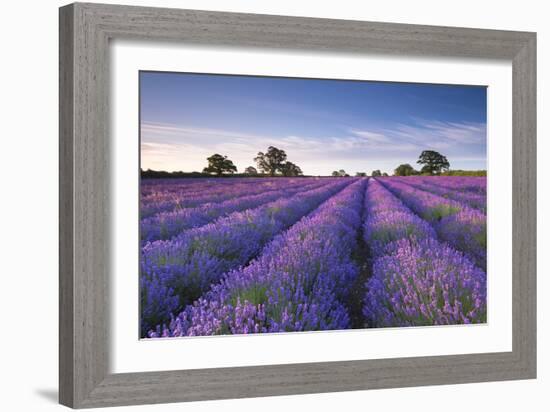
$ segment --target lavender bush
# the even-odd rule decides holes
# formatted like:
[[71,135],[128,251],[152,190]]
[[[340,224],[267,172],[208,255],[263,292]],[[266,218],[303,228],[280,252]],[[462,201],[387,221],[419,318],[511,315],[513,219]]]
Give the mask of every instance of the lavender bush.
[[394,177],[392,180],[407,184],[417,189],[423,190],[445,198],[457,201],[479,210],[484,213],[486,213],[487,204],[486,193],[483,192],[452,188],[445,187],[437,184],[432,183],[434,179],[439,179],[439,177],[432,177],[430,181],[423,180],[413,177]]
[[357,232],[361,223],[360,217],[365,181],[360,180],[328,200],[309,216],[304,218],[285,233],[278,236],[265,248],[260,257],[244,268],[230,272],[208,293],[173,319],[168,327],[159,326],[149,333],[149,337],[224,334],[339,329],[349,327],[349,317],[345,304],[351,286],[358,272],[358,268],[351,256],[357,245]]
[[483,213],[462,203],[433,194],[413,187],[398,180],[385,178],[380,180],[382,184],[401,199],[403,203],[422,218],[431,223],[440,238],[455,248],[463,252],[486,272],[486,218]]
[[479,194],[486,195],[487,189],[487,181],[486,177],[460,176],[418,176],[413,178],[421,182],[436,185],[441,187],[459,192],[467,191]]
[[387,254],[377,259],[373,266],[373,274],[367,285],[367,292],[364,302],[364,315],[371,327],[386,327],[478,323],[486,323],[486,275],[461,253],[431,237],[421,240],[403,239],[388,245]]
[[269,190],[262,193],[236,197],[220,202],[209,202],[196,207],[182,208],[173,211],[156,213],[158,214],[141,220],[141,237],[142,241],[152,241],[162,239],[168,239],[179,234],[185,230],[201,226],[213,221],[218,218],[229,214],[233,212],[255,208],[281,198],[290,196],[301,191],[306,191],[326,184],[326,182],[313,182],[315,183],[304,185],[290,185],[285,188],[277,190]]
[[142,219],[150,217],[163,212],[177,211],[182,209],[196,207],[209,203],[218,203],[238,197],[264,193],[273,190],[279,190],[283,188],[299,187],[305,184],[314,183],[327,183],[327,179],[322,180],[315,178],[288,179],[284,181],[267,178],[258,179],[250,178],[236,178],[225,181],[221,185],[219,180],[198,178],[198,179],[155,179],[146,179],[141,183],[140,214]]
[[[167,314],[175,311],[194,301],[214,283],[218,282],[224,273],[245,264],[260,251],[262,247],[278,233],[287,228],[313,209],[352,182],[352,180],[330,181],[319,188],[299,193],[287,199],[280,199],[255,209],[233,213],[214,222],[185,232],[168,241],[160,240],[148,243],[142,248],[140,290],[142,313],[141,326],[142,334],[157,324],[168,320]],[[177,304],[170,300],[170,308],[166,309],[162,303],[168,295],[178,297]]]
[[362,178],[250,178],[144,179],[141,193],[140,296],[142,337],[157,337],[347,329],[354,327],[414,326],[486,322],[486,178],[413,176],[369,179]]
[[383,255],[388,244],[396,240],[413,237],[417,239],[432,238],[436,238],[436,233],[428,223],[412,213],[406,206],[379,183],[375,180],[371,179],[367,190],[365,206],[367,211],[366,218],[364,225],[364,240],[369,247],[372,256],[377,257]]

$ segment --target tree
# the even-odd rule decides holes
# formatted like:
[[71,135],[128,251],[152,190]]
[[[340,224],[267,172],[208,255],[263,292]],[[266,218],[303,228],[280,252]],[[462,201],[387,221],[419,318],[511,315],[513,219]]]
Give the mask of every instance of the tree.
[[373,172],[372,170],[371,176],[374,177],[378,177],[382,176],[382,174],[380,170],[374,170]]
[[433,174],[439,174],[443,171],[449,171],[450,165],[446,157],[435,151],[427,150],[422,152],[418,159],[417,163],[424,165],[421,170],[422,173]]
[[282,172],[282,168],[285,161],[287,157],[285,151],[272,146],[270,146],[266,153],[258,152],[257,157],[254,158],[254,160],[257,164],[259,169],[263,172],[267,173],[271,176],[274,176],[278,171]]
[[417,171],[409,164],[400,164],[394,171],[394,176],[409,176],[417,174]]
[[228,156],[223,156],[219,154],[215,154],[207,158],[208,166],[203,169],[203,173],[214,174],[220,176],[224,173],[229,173],[231,174],[237,172],[237,169],[233,162],[226,157]]
[[422,175],[432,175],[432,172],[430,167],[426,165],[421,168],[420,173]]
[[338,171],[333,171],[332,174],[333,177],[349,177],[349,174],[346,173],[345,170],[341,169]]
[[366,173],[364,172],[356,172],[355,176],[358,177],[366,177]]
[[382,173],[383,178],[384,177],[388,177],[389,176],[388,173],[384,172],[385,173]]
[[250,166],[246,168],[245,167],[244,174],[249,175],[257,175],[258,173],[257,169],[252,166]]
[[298,166],[291,162],[285,162],[282,166],[281,171],[284,177],[290,177],[299,176],[303,174],[301,169]]

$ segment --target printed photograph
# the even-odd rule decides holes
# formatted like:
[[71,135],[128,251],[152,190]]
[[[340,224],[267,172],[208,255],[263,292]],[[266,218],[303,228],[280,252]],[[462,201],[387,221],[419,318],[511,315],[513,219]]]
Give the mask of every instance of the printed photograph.
[[139,291],[140,306],[139,333],[142,339],[200,336],[474,324],[487,323],[487,155],[487,88],[475,86],[141,71],[139,77],[140,142]]

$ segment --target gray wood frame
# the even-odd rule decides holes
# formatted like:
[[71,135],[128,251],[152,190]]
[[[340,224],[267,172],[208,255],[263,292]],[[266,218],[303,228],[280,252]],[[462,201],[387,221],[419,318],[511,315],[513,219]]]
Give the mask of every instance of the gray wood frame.
[[[412,386],[536,378],[536,37],[534,33],[261,15],[76,3],[60,8],[60,353],[60,403],[76,408],[296,394]],[[108,95],[109,40],[115,38],[174,41],[204,45],[230,45],[301,50],[325,50],[334,52],[402,54],[506,59],[513,63],[513,347],[512,352],[389,359],[121,374],[110,374],[107,339],[108,281],[108,178],[109,174]]]

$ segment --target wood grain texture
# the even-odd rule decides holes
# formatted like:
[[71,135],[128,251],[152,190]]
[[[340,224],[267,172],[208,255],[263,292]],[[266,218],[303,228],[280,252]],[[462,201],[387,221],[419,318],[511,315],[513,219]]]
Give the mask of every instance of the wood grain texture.
[[[532,378],[536,376],[536,40],[533,33],[260,15],[77,3],[60,8],[60,356],[60,403],[75,408],[279,395]],[[108,332],[109,194],[109,153],[108,116],[109,40],[117,38],[183,42],[187,44],[239,46],[306,51],[310,50],[343,53],[370,53],[420,55],[439,57],[506,59],[513,63],[513,169],[513,351],[501,353],[354,361],[124,374],[109,374]]]
[[525,44],[513,59],[513,189],[513,320],[514,324],[513,337],[513,351],[518,350],[523,366],[536,376],[536,182],[536,37],[532,36]]
[[73,404],[73,391],[74,373],[73,360],[74,356],[73,345],[74,339],[73,316],[74,312],[73,301],[73,234],[74,230],[73,221],[73,122],[74,103],[73,96],[73,54],[74,20],[70,14],[71,6],[60,12],[59,60],[60,64],[59,83],[59,131],[60,135],[59,152],[59,252],[59,334],[59,401],[64,404]]

